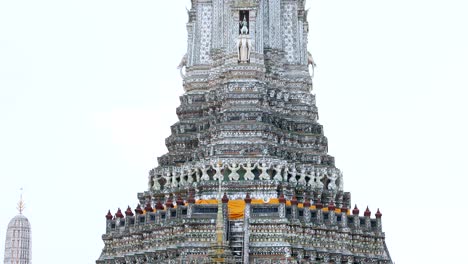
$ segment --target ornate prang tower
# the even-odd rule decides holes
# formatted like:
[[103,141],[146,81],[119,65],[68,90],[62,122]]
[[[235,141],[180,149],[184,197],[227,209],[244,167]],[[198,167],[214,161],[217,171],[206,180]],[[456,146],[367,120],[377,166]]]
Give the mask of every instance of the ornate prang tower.
[[354,263],[391,263],[382,228],[380,210],[373,219],[368,208],[362,217],[356,207],[350,212],[351,194],[343,191],[343,174],[335,166],[334,158],[328,154],[327,140],[319,123],[315,97],[311,92],[314,62],[307,50],[308,23],[304,0],[192,0],[192,6],[189,12],[187,53],[179,64],[185,92],[180,98],[181,104],[177,109],[179,121],[171,127],[171,134],[166,140],[168,153],[158,158],[158,166],[149,172],[148,190],[138,194],[139,204],[133,212],[129,206],[124,213],[119,209],[115,215],[108,212],[106,233],[102,236],[105,246],[97,263]]
[[12,219],[9,223],[6,236],[5,249],[4,264],[30,264],[32,259],[31,242],[31,227],[29,221],[23,214],[25,204],[22,198],[21,198],[17,208],[18,208],[19,214]]

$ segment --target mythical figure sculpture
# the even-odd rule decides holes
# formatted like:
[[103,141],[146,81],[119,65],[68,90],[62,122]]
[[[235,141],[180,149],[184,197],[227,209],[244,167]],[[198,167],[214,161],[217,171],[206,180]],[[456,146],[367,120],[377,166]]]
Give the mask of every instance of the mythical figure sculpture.
[[148,183],[148,188],[151,189],[153,187],[155,178],[158,176],[154,175],[156,176],[152,176],[150,173]]
[[313,79],[314,76],[315,68],[317,66],[313,58],[311,53],[309,51],[308,54],[308,65],[311,65],[312,67],[312,71],[311,75]]
[[194,180],[193,177],[193,176],[195,173],[196,169],[193,169],[189,168],[187,172],[187,181],[185,181],[189,184],[192,184]]
[[172,187],[176,188],[178,187],[177,174],[175,170],[173,170],[172,173]]
[[270,180],[270,175],[268,174],[268,170],[270,167],[270,165],[266,165],[266,164],[264,161],[261,165],[261,167],[257,162],[256,164],[258,168],[262,171],[260,175],[259,176],[260,179],[263,180]]
[[327,177],[330,181],[328,185],[328,189],[333,191],[337,189],[336,181],[338,178],[338,176],[335,170],[331,169],[329,169],[329,174],[328,172]]
[[165,179],[166,180],[165,187],[169,188],[171,185],[171,177],[172,179],[170,171],[167,171],[166,174],[166,176],[163,176]]
[[291,171],[290,174],[289,182],[293,183],[297,183],[296,175],[297,173],[295,166],[294,166]]
[[288,181],[288,177],[289,171],[288,167],[285,166],[283,173],[283,179],[284,181]]
[[344,189],[343,177],[343,173],[340,171],[338,171],[339,176],[338,179],[339,177],[338,182],[338,189],[339,191],[343,191]]
[[219,163],[215,164],[217,165],[212,165],[212,166],[215,171],[215,175],[213,177],[214,180],[219,180],[224,178],[224,177],[221,171],[224,167],[224,165],[222,165]]
[[231,172],[228,177],[229,177],[229,180],[234,181],[238,181],[240,177],[240,176],[237,172],[240,168],[240,166],[234,163],[232,163],[232,166],[227,165],[229,166],[228,167]]
[[282,181],[283,179],[282,174],[281,176],[282,166],[279,164],[274,167],[275,173],[274,177],[273,179],[278,181]]
[[187,52],[182,58],[180,63],[179,64],[177,68],[178,69],[180,70],[180,74],[183,79],[185,78],[185,76],[183,72],[183,68],[187,66]]
[[306,175],[305,168],[301,168],[300,172],[298,174],[300,177],[298,181],[299,184],[301,185],[305,185],[307,184],[306,177],[305,179]]
[[255,176],[252,172],[252,171],[257,165],[258,164],[252,165],[249,161],[245,167],[243,164],[241,165],[243,169],[247,170],[246,171],[244,175],[244,179],[247,180],[254,180]]
[[247,35],[249,32],[248,27],[248,23],[245,15],[243,19],[240,23],[241,31],[240,29],[241,35]]
[[180,171],[179,181],[179,185],[180,187],[184,187],[186,185],[185,176],[186,176],[185,172],[186,172],[185,168],[181,168]]
[[313,168],[312,171],[311,171],[309,176],[310,178],[309,183],[308,181],[307,186],[309,186],[313,188],[316,188],[317,186],[317,184],[315,182],[315,171]]
[[202,174],[201,181],[209,181],[210,179],[210,178],[207,172],[209,169],[209,167],[206,167],[204,164],[201,168]]
[[156,191],[159,191],[161,188],[161,186],[159,182],[159,179],[156,175],[153,180],[153,184],[152,189]]
[[252,47],[252,42],[248,34],[249,32],[248,27],[248,23],[246,18],[245,15],[243,19],[240,23],[241,30],[240,31],[240,35],[237,42],[238,57],[238,61],[240,62],[244,62],[245,63],[250,61],[250,55]]
[[322,180],[325,176],[326,172],[323,170],[318,170],[316,173],[315,181],[316,185],[316,188],[322,189],[324,186],[323,182],[322,181]]
[[236,44],[238,53],[238,61],[241,62],[246,63],[250,61],[250,57],[252,46],[252,41],[248,35],[240,35]]
[[194,168],[196,178],[196,182],[200,182],[201,178],[200,180],[200,173],[198,169],[199,168]]

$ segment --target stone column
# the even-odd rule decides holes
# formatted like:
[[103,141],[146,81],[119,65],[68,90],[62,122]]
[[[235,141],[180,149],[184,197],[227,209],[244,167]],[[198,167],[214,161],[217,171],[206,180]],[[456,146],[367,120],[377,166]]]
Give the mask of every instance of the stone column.
[[298,201],[295,195],[294,194],[291,200],[291,219],[296,220],[298,219]]
[[330,200],[330,202],[328,206],[328,216],[329,214],[328,220],[330,224],[331,225],[335,225],[336,223],[335,208],[335,204],[334,206],[333,200]]
[[226,241],[227,239],[229,227],[229,217],[228,206],[229,198],[228,198],[226,193],[224,193],[224,195],[222,199],[222,207],[223,215],[224,227],[225,227],[223,240]]
[[187,201],[188,203],[187,214],[187,218],[191,218],[193,213],[193,209],[195,202],[195,200],[193,192],[190,192],[189,197]]
[[355,230],[359,230],[360,228],[359,210],[357,207],[357,205],[355,205],[355,207],[352,212],[353,214],[353,225]]
[[110,232],[112,224],[113,218],[112,214],[111,214],[110,210],[109,210],[106,216],[106,233]]
[[305,223],[309,223],[311,220],[310,204],[310,200],[307,198],[305,198],[305,200],[303,204],[303,219]]
[[317,225],[323,225],[324,222],[323,217],[323,210],[322,212],[323,206],[321,202],[320,198],[319,198],[316,203],[316,211]]
[[378,208],[376,215],[375,213],[376,219],[376,231],[380,233],[381,231],[382,233],[382,223],[381,219],[382,215],[379,209]]
[[249,193],[247,193],[245,200],[244,198],[245,203],[244,218],[244,234],[243,255],[243,263],[250,263],[249,260],[249,244],[250,240],[249,223],[250,216],[251,210],[251,200]]
[[348,223],[347,212],[348,208],[344,205],[341,209],[341,219],[340,228],[344,229],[348,229]]
[[281,218],[285,218],[286,216],[286,204],[285,206],[286,201],[284,195],[285,194],[281,194],[279,198],[279,217]]
[[370,215],[371,217],[371,212],[367,206],[365,213],[364,211],[365,221],[365,230],[367,231],[371,231],[371,222]]

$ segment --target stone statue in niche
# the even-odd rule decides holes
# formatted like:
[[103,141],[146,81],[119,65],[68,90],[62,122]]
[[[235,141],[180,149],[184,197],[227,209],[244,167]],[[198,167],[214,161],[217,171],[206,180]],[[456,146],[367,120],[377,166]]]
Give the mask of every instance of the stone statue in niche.
[[252,41],[249,35],[249,23],[247,19],[248,11],[240,11],[243,15],[243,19],[240,23],[240,33],[236,45],[238,53],[238,62],[243,63],[248,63],[250,60],[250,55],[252,47]]
[[241,35],[245,35],[249,34],[249,32],[248,25],[249,27],[246,16],[245,14],[242,21],[240,21],[240,33]]
[[248,63],[250,60],[250,55],[252,47],[252,42],[249,36],[247,35],[240,35],[237,41],[238,58],[238,62],[243,63]]

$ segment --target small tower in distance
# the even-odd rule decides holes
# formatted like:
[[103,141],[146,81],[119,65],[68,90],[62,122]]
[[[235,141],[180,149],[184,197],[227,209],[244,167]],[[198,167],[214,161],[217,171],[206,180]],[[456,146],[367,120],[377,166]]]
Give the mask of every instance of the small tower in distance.
[[31,226],[28,219],[22,214],[25,208],[25,204],[21,194],[21,197],[17,207],[19,214],[12,219],[9,223],[8,228],[6,234],[5,251],[4,264],[31,264],[31,257],[32,253],[31,248]]

